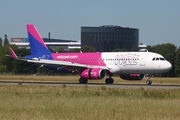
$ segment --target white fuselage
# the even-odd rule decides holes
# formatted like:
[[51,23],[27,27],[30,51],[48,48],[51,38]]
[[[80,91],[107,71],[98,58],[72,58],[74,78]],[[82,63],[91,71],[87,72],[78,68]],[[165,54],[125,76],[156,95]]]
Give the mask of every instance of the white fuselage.
[[142,74],[151,74],[162,73],[166,72],[170,70],[172,66],[162,55],[156,53],[148,52],[112,52],[108,53],[102,53],[102,58],[106,65],[110,70],[110,72],[117,74],[129,74],[133,73]]

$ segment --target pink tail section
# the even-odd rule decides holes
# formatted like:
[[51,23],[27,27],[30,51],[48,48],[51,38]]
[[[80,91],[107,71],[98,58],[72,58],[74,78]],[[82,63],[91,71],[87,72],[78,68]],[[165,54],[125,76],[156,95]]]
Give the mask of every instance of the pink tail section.
[[27,24],[27,29],[28,33],[29,33],[38,41],[40,41],[38,42],[42,44],[41,45],[45,46],[47,49],[47,47],[44,42],[37,30],[35,26],[32,24]]
[[31,54],[34,55],[38,53],[44,53],[48,54],[52,53],[48,50],[48,48],[45,44],[43,40],[38,32],[36,28],[33,24],[27,24],[28,38],[29,38],[30,46]]
[[8,48],[13,58],[15,59],[19,58],[17,56],[10,46],[8,46]]

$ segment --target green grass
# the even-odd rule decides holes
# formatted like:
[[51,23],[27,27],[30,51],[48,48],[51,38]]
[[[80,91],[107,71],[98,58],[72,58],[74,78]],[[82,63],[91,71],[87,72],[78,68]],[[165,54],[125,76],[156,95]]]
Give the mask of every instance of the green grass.
[[12,85],[0,85],[0,119],[16,120],[23,119],[27,119],[40,120],[38,119],[47,120],[58,119],[67,120],[82,120],[86,119],[91,120],[129,120],[135,119],[136,120],[163,120],[176,120],[180,119],[180,113],[179,115],[180,107],[180,89],[145,89],[141,88],[137,89],[106,88],[107,87],[90,87],[86,86],[80,87],[72,87],[64,85],[60,86],[40,86]]

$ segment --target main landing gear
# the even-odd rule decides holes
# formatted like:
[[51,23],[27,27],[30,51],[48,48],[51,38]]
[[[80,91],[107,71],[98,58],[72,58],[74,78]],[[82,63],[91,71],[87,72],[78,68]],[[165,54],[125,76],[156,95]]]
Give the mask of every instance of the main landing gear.
[[87,84],[88,80],[88,79],[83,78],[79,78],[79,83],[82,84]]
[[152,81],[150,79],[150,74],[147,78],[146,83],[147,85],[151,85],[152,83]]
[[113,84],[114,80],[115,79],[111,78],[113,76],[109,76],[111,77],[105,79],[105,83],[108,84]]
[[[113,78],[109,77],[110,78],[106,78],[105,81],[106,84],[113,84],[114,81]],[[79,83],[82,84],[87,84],[88,80],[88,79],[83,78],[79,78]]]

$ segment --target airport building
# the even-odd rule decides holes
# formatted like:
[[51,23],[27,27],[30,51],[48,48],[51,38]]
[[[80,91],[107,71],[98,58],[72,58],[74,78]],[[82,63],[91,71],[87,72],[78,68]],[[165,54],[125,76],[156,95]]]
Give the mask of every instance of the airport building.
[[81,27],[81,46],[83,46],[85,45],[94,47],[97,50],[95,51],[109,52],[117,48],[124,49],[128,51],[131,51],[133,47],[138,47],[139,43],[139,29],[126,27],[117,26],[109,25],[102,25],[104,26],[94,27]]
[[[81,43],[79,41],[71,40],[54,39],[49,38],[43,38],[44,41],[47,46],[54,51],[58,48],[61,47],[66,51],[68,51],[72,49],[79,48],[80,50],[81,46]],[[11,42],[9,43],[17,45],[19,48],[25,48],[29,49],[29,39],[27,38],[11,38]]]

